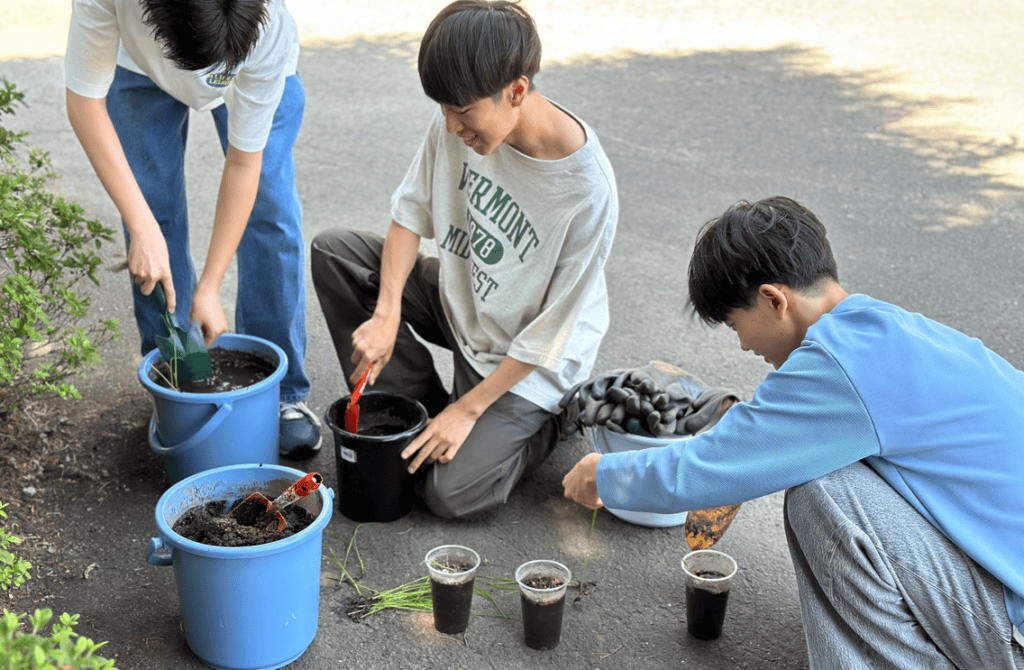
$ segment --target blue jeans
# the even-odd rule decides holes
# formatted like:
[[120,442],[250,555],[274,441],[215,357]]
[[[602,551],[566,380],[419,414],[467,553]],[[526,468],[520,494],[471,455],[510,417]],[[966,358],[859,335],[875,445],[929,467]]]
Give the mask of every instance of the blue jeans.
[[[269,340],[284,350],[289,365],[280,390],[282,402],[303,401],[309,396],[310,382],[304,367],[306,340],[305,243],[303,238],[301,205],[295,183],[295,170],[292,151],[302,120],[306,94],[297,73],[288,78],[263,155],[262,169],[256,201],[236,254],[238,265],[238,287],[235,311],[235,331]],[[107,97],[107,109],[133,173],[167,243],[179,314],[189,314],[197,278],[190,250],[184,169],[184,158],[190,109],[160,89],[150,78],[119,67]],[[144,354],[156,347],[154,336],[166,334],[154,296],[144,296],[133,282],[134,309]],[[227,152],[227,108],[223,105],[211,111],[223,150]],[[125,228],[126,245],[130,245],[129,233]],[[182,327],[189,325],[179,317]]]
[[811,669],[846,670],[872,669],[1017,670],[1024,668],[1024,649],[1014,641],[1000,582],[951,542],[865,463],[859,462],[787,491],[785,505],[785,527],[796,573]]

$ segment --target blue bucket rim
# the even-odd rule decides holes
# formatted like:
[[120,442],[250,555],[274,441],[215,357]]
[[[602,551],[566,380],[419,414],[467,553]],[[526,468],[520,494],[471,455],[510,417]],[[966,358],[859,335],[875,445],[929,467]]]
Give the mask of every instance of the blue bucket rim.
[[367,443],[382,442],[391,442],[401,437],[417,433],[425,427],[429,419],[429,414],[423,404],[417,400],[405,395],[388,391],[367,391],[362,393],[361,397],[386,395],[398,398],[408,402],[422,410],[423,420],[399,434],[377,435],[354,434],[349,432],[342,426],[338,426],[331,418],[332,411],[343,403],[347,403],[352,394],[346,395],[334,401],[328,408],[324,415],[324,422],[332,431],[343,435],[350,436]]
[[236,340],[261,344],[271,349],[278,359],[278,366],[271,375],[251,386],[235,390],[216,393],[190,393],[171,390],[157,384],[148,376],[148,370],[153,367],[156,359],[162,357],[157,347],[146,354],[138,367],[138,376],[143,386],[151,393],[164,399],[175,400],[183,402],[204,402],[217,403],[221,401],[238,399],[261,393],[268,387],[277,385],[287,372],[288,359],[283,349],[268,340],[256,336],[237,333],[224,333],[213,343],[213,347],[231,348],[230,343]]
[[190,554],[214,558],[252,558],[280,553],[305,542],[323,531],[333,515],[333,491],[323,483],[314,493],[321,497],[321,511],[312,524],[296,534],[283,539],[260,545],[241,547],[226,547],[203,544],[186,538],[175,532],[166,521],[164,511],[171,499],[187,486],[195,486],[199,480],[214,479],[224,472],[245,469],[270,472],[277,478],[283,475],[297,480],[309,473],[282,465],[259,463],[249,463],[224,466],[196,473],[174,484],[162,494],[155,507],[155,517],[160,535],[167,544]]

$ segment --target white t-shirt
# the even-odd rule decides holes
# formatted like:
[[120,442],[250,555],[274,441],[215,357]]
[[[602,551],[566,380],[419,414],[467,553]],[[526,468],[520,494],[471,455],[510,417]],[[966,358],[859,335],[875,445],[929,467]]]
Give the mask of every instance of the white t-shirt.
[[149,77],[163,90],[182,103],[200,111],[206,111],[226,103],[229,114],[228,125],[228,143],[241,150],[250,152],[261,151],[266,143],[287,77],[295,73],[299,49],[296,25],[283,0],[271,0],[267,7],[268,19],[252,52],[236,72],[227,74],[194,72],[179,69],[163,55],[163,47],[152,34],[152,28],[144,24],[140,0],[74,0],[65,64],[66,87],[77,94],[89,98],[105,98],[113,80],[116,64]]
[[480,156],[447,130],[440,109],[433,118],[419,152],[392,200],[392,220],[422,237],[436,239],[439,254],[441,301],[462,353],[478,373],[487,377],[506,356],[539,367],[511,391],[554,413],[566,389],[589,376],[609,320],[604,266],[612,245],[618,217],[618,201],[614,174],[593,130],[581,122],[588,140],[576,153],[559,160],[536,160],[503,143],[488,156]]

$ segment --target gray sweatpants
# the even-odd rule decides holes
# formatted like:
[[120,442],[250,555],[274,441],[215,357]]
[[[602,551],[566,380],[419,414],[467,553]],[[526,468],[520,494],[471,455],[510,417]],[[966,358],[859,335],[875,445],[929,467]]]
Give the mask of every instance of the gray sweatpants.
[[1024,668],[1024,649],[1012,639],[1012,626],[1007,617],[1002,586],[996,579],[953,544],[865,463],[859,462],[788,491],[785,500],[785,527],[796,572],[811,669],[902,669],[1019,670]]
[[[429,465],[422,498],[437,516],[452,518],[474,516],[504,503],[524,472],[544,461],[557,443],[559,435],[558,417],[529,401],[510,392],[495,401],[479,419],[451,463]],[[373,390],[395,392],[421,401],[432,417],[483,380],[460,353],[442,309],[438,285],[438,259],[420,255],[405,285],[402,300],[402,320],[392,358],[376,380]],[[311,244],[312,279],[346,380],[354,373],[352,337],[354,330],[371,317],[376,305],[380,283],[379,271],[384,240],[375,234],[338,229],[319,234]],[[447,392],[434,366],[430,351],[413,335],[413,331],[427,342],[453,351],[454,378],[451,392]]]

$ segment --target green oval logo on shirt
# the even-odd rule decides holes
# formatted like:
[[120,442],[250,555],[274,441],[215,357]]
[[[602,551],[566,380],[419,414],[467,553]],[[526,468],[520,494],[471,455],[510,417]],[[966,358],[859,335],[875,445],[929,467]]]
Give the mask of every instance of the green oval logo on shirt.
[[206,79],[206,84],[213,87],[223,88],[228,86],[231,82],[235,74],[210,74]]
[[488,265],[493,265],[500,261],[503,255],[503,247],[500,241],[495,237],[478,225],[475,225],[473,229],[473,236],[472,247],[474,252],[481,261]]

